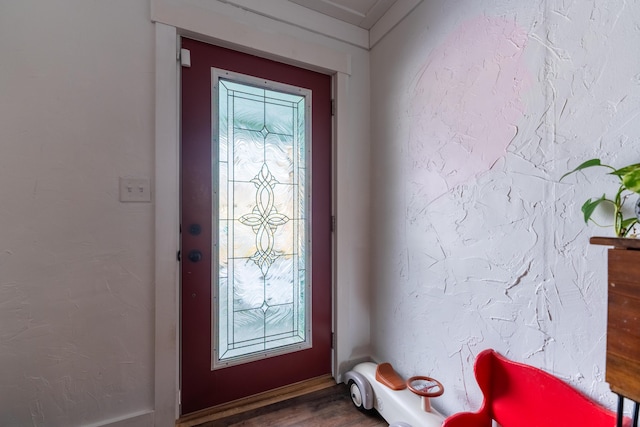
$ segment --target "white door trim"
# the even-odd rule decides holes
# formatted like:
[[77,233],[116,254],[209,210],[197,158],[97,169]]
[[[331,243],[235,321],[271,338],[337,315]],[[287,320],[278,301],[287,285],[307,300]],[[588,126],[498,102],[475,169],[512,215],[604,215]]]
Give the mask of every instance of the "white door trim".
[[245,14],[239,12],[238,8],[221,2],[210,2],[207,8],[198,7],[174,0],[151,0],[151,19],[178,28],[178,33],[213,44],[287,63],[320,71],[351,74],[351,56],[310,41],[306,41],[281,33],[263,31],[256,27]]
[[[156,22],[155,130],[155,304],[155,426],[173,426],[179,414],[178,392],[179,378],[179,265],[176,259],[176,253],[179,247],[179,90],[178,34],[185,33],[194,36],[189,29],[178,30],[174,26]],[[347,209],[348,203],[341,204],[337,203],[341,198],[340,177],[348,177],[349,164],[339,162],[340,152],[347,148],[338,141],[347,141],[349,117],[347,105],[347,86],[350,68],[350,55],[323,48],[323,52],[329,52],[332,64],[317,64],[319,56],[314,56],[315,64],[306,64],[307,68],[333,71],[333,93],[336,104],[336,112],[333,125],[333,215],[340,219],[341,212]],[[333,329],[336,336],[332,361],[332,371],[336,381],[340,381],[339,368],[350,359],[352,346],[347,334],[341,334],[337,331],[348,331],[349,307],[349,293],[347,287],[339,285],[346,282],[347,265],[338,263],[337,255],[341,247],[348,247],[347,236],[335,233],[334,237],[333,254]],[[270,34],[254,29],[248,41],[271,38]],[[261,54],[271,59],[282,59],[279,47],[278,52],[266,51]],[[317,46],[300,42],[299,48],[306,52],[312,52]],[[293,58],[288,62],[298,65],[302,64],[301,58]],[[204,41],[212,41],[208,36],[202,35]],[[272,47],[278,43],[266,43]],[[340,70],[330,70],[334,66]]]
[[179,247],[179,107],[178,87],[177,36],[175,27],[156,23],[155,28],[155,38],[156,42],[155,55],[155,187],[155,344],[154,388],[155,426],[174,427],[178,414],[178,392],[179,342],[178,331],[179,309],[179,265],[177,259],[177,251]]

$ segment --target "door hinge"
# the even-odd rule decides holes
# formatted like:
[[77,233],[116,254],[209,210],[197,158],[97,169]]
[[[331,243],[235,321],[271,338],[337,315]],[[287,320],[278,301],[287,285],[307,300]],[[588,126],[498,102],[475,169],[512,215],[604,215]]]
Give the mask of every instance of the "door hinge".
[[182,67],[186,67],[187,68],[191,67],[191,61],[190,50],[182,48],[180,50],[179,57],[180,63]]
[[334,99],[332,99],[331,102],[331,116],[335,116],[336,112],[336,104]]
[[333,331],[331,334],[331,349],[334,349],[335,347],[335,334]]
[[336,230],[336,216],[331,216],[331,232],[335,232]]
[[181,403],[181,391],[179,388],[178,393],[177,399],[178,401],[178,405],[181,405],[182,401]]
[[181,260],[181,252],[179,249],[177,252],[176,258],[177,256],[177,261],[180,262]]

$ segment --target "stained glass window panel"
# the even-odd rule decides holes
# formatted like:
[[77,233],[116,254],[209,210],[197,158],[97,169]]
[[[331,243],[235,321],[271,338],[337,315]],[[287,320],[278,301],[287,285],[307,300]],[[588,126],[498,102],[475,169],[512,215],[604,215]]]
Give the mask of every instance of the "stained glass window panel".
[[214,72],[214,124],[214,138],[218,141],[214,155],[214,229],[219,230],[213,244],[219,262],[213,267],[214,309],[214,368],[310,347],[310,321],[306,274],[308,270],[308,225],[307,152],[310,148],[308,138],[311,93],[306,90],[222,72]]

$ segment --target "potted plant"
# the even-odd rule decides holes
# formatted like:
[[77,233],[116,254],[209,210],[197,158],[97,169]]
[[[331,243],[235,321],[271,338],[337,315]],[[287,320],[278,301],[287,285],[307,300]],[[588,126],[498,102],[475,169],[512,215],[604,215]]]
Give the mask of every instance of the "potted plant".
[[614,212],[613,214],[614,218],[613,225],[617,237],[627,237],[631,235],[631,232],[638,223],[640,216],[640,197],[635,204],[635,216],[626,218],[624,216],[623,208],[629,197],[633,194],[640,194],[640,163],[631,165],[618,169],[602,163],[601,160],[596,158],[587,161],[562,176],[560,180],[573,173],[592,167],[603,167],[610,170],[609,175],[614,175],[618,177],[620,182],[617,192],[613,198],[609,198],[604,194],[595,200],[590,198],[583,204],[581,209],[584,215],[585,224],[591,221],[597,224],[592,218],[593,213],[598,206],[603,203],[612,205]]

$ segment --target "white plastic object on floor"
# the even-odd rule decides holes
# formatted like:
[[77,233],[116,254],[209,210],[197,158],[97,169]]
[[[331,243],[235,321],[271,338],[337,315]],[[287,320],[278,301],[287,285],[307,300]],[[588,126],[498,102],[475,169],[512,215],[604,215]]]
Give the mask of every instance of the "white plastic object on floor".
[[393,427],[441,427],[445,417],[436,410],[431,407],[429,413],[423,409],[424,403],[422,397],[414,393],[408,388],[400,390],[394,390],[376,380],[376,371],[378,364],[371,362],[365,362],[357,365],[351,370],[344,374],[344,382],[350,385],[349,391],[355,406],[360,408],[367,409],[375,408],[386,421]]

